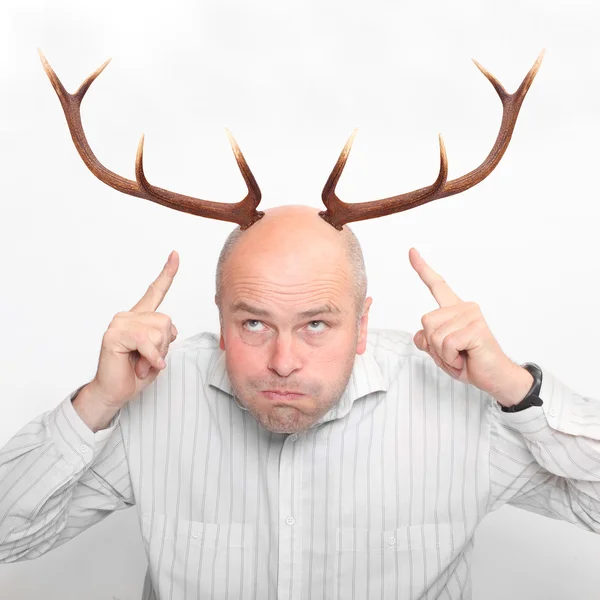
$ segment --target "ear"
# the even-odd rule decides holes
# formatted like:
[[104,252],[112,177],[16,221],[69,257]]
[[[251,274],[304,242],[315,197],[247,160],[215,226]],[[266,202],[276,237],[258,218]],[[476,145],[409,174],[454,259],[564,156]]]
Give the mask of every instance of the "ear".
[[368,328],[368,315],[370,307],[372,304],[373,300],[371,297],[367,297],[364,302],[363,313],[360,321],[359,328],[359,332],[357,344],[356,354],[360,355],[364,353],[366,349],[367,338]]
[[219,310],[220,333],[220,340],[219,345],[221,350],[225,350],[225,343],[223,335],[223,329],[222,314],[219,305],[218,301],[217,294],[215,294],[214,299],[214,301],[217,306]]

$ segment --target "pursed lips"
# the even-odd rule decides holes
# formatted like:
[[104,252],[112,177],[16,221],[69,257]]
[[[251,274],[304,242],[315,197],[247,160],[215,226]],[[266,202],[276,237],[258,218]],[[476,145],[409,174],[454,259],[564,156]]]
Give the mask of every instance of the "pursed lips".
[[264,390],[263,394],[272,399],[295,399],[304,396],[304,394],[294,392],[290,392],[282,390]]

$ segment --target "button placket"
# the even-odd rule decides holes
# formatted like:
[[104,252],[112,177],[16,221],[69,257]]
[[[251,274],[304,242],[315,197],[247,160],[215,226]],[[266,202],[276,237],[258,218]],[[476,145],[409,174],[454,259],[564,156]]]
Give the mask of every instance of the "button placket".
[[298,439],[298,434],[292,434],[285,439],[282,446],[279,465],[279,553],[278,576],[278,597],[282,600],[299,600],[301,594],[302,566],[300,562],[302,546],[301,542],[302,536],[300,524],[301,513],[302,467],[303,446],[292,443]]

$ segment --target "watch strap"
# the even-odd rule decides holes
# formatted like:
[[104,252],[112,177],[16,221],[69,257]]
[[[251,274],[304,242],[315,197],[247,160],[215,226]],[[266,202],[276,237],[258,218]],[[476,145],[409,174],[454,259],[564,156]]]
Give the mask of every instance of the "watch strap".
[[539,396],[542,383],[542,369],[535,363],[528,362],[521,365],[520,366],[528,371],[532,376],[534,380],[530,389],[526,396],[518,404],[508,407],[500,405],[503,412],[509,412],[509,413],[522,411],[532,406],[539,406],[543,405],[543,401]]

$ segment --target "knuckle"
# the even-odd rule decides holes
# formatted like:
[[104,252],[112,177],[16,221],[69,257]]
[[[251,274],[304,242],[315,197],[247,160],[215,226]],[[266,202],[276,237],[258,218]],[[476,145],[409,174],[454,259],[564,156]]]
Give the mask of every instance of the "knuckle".
[[116,328],[111,328],[109,325],[109,327],[106,331],[103,336],[102,345],[104,346],[112,344],[117,338],[119,334],[119,333]]
[[154,345],[159,346],[162,342],[163,337],[162,332],[158,329],[154,327],[145,327],[145,333],[149,341]]
[[122,323],[118,323],[113,326],[108,328],[106,332],[107,337],[109,341],[116,341],[120,340],[125,337],[127,337],[130,332],[129,328],[124,327]]
[[483,319],[475,319],[477,320],[473,321],[472,326],[474,329],[476,333],[482,333],[486,331],[487,331],[487,325]]
[[164,329],[166,331],[170,331],[172,324],[172,320],[170,316],[164,313],[154,311],[150,311],[152,312],[147,313],[150,317],[155,326],[158,328]]
[[149,341],[149,336],[147,330],[143,329],[139,329],[133,330],[130,333],[133,339],[139,347],[139,346],[143,345]]
[[454,345],[454,333],[447,335],[444,339],[442,343],[442,352],[445,356],[446,355],[453,351]]

